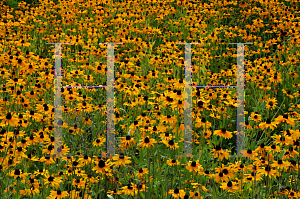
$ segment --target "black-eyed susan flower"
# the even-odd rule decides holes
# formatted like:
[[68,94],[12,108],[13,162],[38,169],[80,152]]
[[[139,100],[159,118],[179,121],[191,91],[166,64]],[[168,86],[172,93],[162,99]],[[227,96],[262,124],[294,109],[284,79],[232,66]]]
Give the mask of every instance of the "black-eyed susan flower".
[[179,89],[181,89],[185,87],[185,80],[183,79],[179,79],[178,81],[174,83],[174,88]]
[[261,114],[260,116],[257,112],[253,113],[252,111],[251,115],[250,120],[258,122],[261,121]]
[[184,101],[184,93],[180,90],[174,90],[172,94],[171,93],[171,97],[175,99],[175,100],[179,100]]
[[211,172],[209,170],[205,170],[203,173],[204,176],[208,176],[210,178],[214,175],[209,173]]
[[199,111],[201,111],[205,108],[206,108],[210,100],[205,101],[204,99],[201,99],[197,101],[196,105]]
[[[245,174],[245,178],[250,177],[252,177],[252,180],[256,180],[257,182],[263,180],[263,178],[261,177],[263,174],[258,173],[256,169],[254,172],[254,170],[249,174]],[[248,178],[247,180],[249,180]]]
[[12,136],[9,136],[10,135],[10,131],[8,134],[8,136],[11,137],[13,137],[13,134],[16,138],[17,140],[19,137],[23,137],[25,135],[25,131],[21,131],[17,129],[14,129],[13,133],[12,131]]
[[267,161],[265,157],[260,157],[260,158],[255,160],[254,163],[254,164],[261,165],[265,165],[269,164],[269,163],[268,159]]
[[278,124],[282,122],[284,122],[293,126],[294,127],[295,127],[295,123],[294,120],[296,120],[288,116],[290,115],[287,114],[282,115],[284,116],[280,115],[276,118],[275,117],[275,122],[279,123]]
[[213,174],[213,178],[215,181],[216,182],[220,182],[227,181],[228,180],[228,176],[225,175],[221,172],[217,172],[219,173]]
[[87,117],[83,118],[83,120],[84,124],[91,125],[92,124],[92,120],[88,117]]
[[[37,139],[39,143],[44,143],[49,142],[49,138],[46,133],[45,135],[44,132],[39,132],[41,133],[37,134],[37,136],[38,134]],[[46,149],[46,151],[52,151],[47,149]],[[47,152],[42,152],[45,153]]]
[[289,171],[297,169],[299,169],[299,166],[295,160],[289,160],[290,166],[291,167],[287,170]]
[[50,192],[50,196],[46,198],[49,199],[55,198],[59,199],[68,197],[69,195],[67,191],[63,191],[59,190],[55,191],[51,190]]
[[293,144],[293,140],[292,137],[281,135],[273,135],[275,136],[271,136],[274,140],[273,144],[274,143],[275,144],[279,144],[281,147],[284,143],[287,147],[288,146]]
[[290,156],[294,158],[299,155],[299,154],[300,153],[295,150],[294,149],[292,146],[290,147],[285,151],[288,152]]
[[291,189],[288,193],[288,198],[298,198],[299,196],[300,195],[296,192],[292,190]]
[[49,185],[54,188],[59,188],[61,180],[61,177],[55,177],[51,175],[50,175],[47,173],[45,173],[46,180],[44,181],[46,185]]
[[129,195],[134,196],[138,194],[138,188],[137,190],[135,184],[131,183],[132,184],[128,184],[128,185],[121,188],[122,189],[122,193],[125,195]]
[[182,189],[175,188],[174,190],[169,190],[169,192],[168,193],[172,195],[172,197],[177,199],[182,198],[185,196],[185,191]]
[[280,159],[276,161],[272,164],[270,165],[277,168],[284,169],[284,168],[287,169],[290,165],[290,163],[286,161],[284,161]]
[[256,150],[255,148],[255,152],[262,153],[265,151],[265,146],[263,142],[261,145],[260,143],[260,145]]
[[134,145],[135,143],[134,137],[133,139],[130,135],[125,136],[127,137],[121,137],[122,140],[121,141],[120,147],[125,149],[129,149],[129,147]]
[[168,133],[170,132],[166,132],[161,134],[160,135],[161,139],[166,140],[171,140],[172,138],[172,134]]
[[34,145],[39,142],[39,138],[35,136],[37,135],[33,134],[31,135],[30,136],[25,138],[30,145]]
[[167,159],[167,164],[170,166],[180,165],[180,162],[175,159],[169,159],[168,161]]
[[52,157],[49,157],[52,155],[49,154],[45,156],[41,158],[40,157],[40,162],[44,162],[46,165],[50,165],[55,163],[55,162]]
[[175,101],[174,98],[171,97],[170,94],[167,93],[166,95],[162,94],[164,95],[163,100],[162,102],[163,106],[174,106]]
[[20,194],[24,196],[28,196],[29,197],[33,195],[39,194],[40,192],[39,188],[34,186],[31,186],[30,188],[22,190],[20,190]]
[[175,143],[174,140],[170,139],[172,140],[166,140],[160,141],[163,143],[168,147],[172,149],[174,149],[179,148],[178,143]]
[[22,157],[26,154],[24,154],[27,150],[24,148],[20,146],[21,147],[17,147],[16,150],[15,155],[18,156],[22,156]]
[[82,189],[86,186],[85,185],[86,181],[82,178],[76,178],[78,179],[73,179],[73,186],[74,184],[77,188]]
[[23,157],[29,160],[34,161],[39,161],[37,157],[32,155],[33,154],[28,153],[30,154],[25,155],[24,153]]
[[224,137],[226,139],[230,139],[232,136],[232,132],[227,131],[225,128],[220,129],[222,130],[215,130],[214,133],[215,134],[221,137]]
[[139,192],[144,192],[146,188],[145,184],[137,184],[136,187],[137,188]]
[[226,191],[228,190],[228,192],[235,193],[238,189],[238,187],[236,185],[237,183],[230,181],[222,183],[221,184],[220,188],[221,188]]
[[205,117],[200,118],[198,117],[197,116],[195,127],[199,128],[202,127],[204,129],[208,129],[210,128],[212,124],[208,121],[207,121]]
[[243,151],[245,156],[252,157],[257,155],[253,150],[249,149],[244,151]]
[[87,185],[90,186],[100,181],[94,177],[90,174],[89,174],[85,176],[87,179]]
[[148,168],[143,168],[145,169],[141,168],[136,172],[136,175],[140,178],[144,177],[145,175],[149,173]]
[[190,196],[186,198],[199,199],[203,199],[203,197],[201,196],[199,191],[194,191],[196,192],[189,191]]
[[19,147],[21,147],[25,148],[29,146],[29,144],[26,139],[22,139],[21,141],[17,143],[18,148]]
[[227,175],[228,179],[234,179],[234,170],[230,168],[232,167],[225,167],[222,163],[222,167],[220,168],[216,168],[215,171],[218,172],[222,172],[226,177]]
[[173,110],[177,108],[179,109],[183,109],[184,107],[184,100],[178,100],[176,101],[175,99],[174,103],[174,107],[172,107]]
[[113,160],[117,161],[112,163],[116,166],[121,166],[119,165],[127,166],[125,165],[131,163],[130,159],[132,158],[130,157],[126,157],[123,153],[119,153],[121,154],[117,157],[113,157]]
[[268,99],[266,103],[267,110],[268,109],[274,110],[276,108],[277,102],[276,98],[271,98],[273,99]]
[[79,168],[84,166],[84,163],[80,161],[74,160],[72,162],[72,167],[75,168]]
[[295,96],[291,95],[291,91],[285,91],[285,89],[282,89],[282,92],[287,95],[290,99],[293,99],[294,97]]
[[18,121],[19,121],[16,116],[12,113],[8,112],[5,117],[1,116],[0,119],[2,119],[2,122],[1,123],[5,124],[9,124],[10,126],[15,127],[18,125]]
[[9,176],[11,176],[15,178],[16,179],[17,178],[21,178],[25,175],[23,175],[23,171],[19,169],[14,169],[16,170],[12,170],[9,174]]
[[280,174],[278,172],[275,168],[274,170],[269,164],[264,167],[260,169],[258,169],[258,173],[263,174],[267,177],[271,178],[272,176],[275,177]]
[[276,145],[274,144],[270,145],[272,146],[266,146],[266,150],[269,152],[281,152],[280,148]]
[[69,153],[70,149],[65,143],[60,146],[56,147],[55,151],[56,155],[58,153],[60,153],[65,156]]
[[92,160],[89,156],[88,158],[88,155],[84,155],[83,157],[80,157],[78,161],[86,165],[92,162]]
[[149,115],[148,117],[146,113],[142,113],[141,115],[137,117],[138,120],[142,119],[140,120],[145,121],[150,120]]
[[271,122],[271,119],[268,118],[266,121],[267,122],[263,122],[259,124],[259,128],[261,128],[263,130],[267,128],[269,128],[273,130],[275,130],[273,129],[277,126],[277,122]]
[[139,146],[143,148],[148,147],[146,148],[150,148],[150,147],[155,145],[153,144],[158,142],[156,141],[155,140],[155,139],[147,137],[146,137],[140,141],[142,142],[138,144],[140,145]]
[[[46,146],[45,150],[44,148],[42,152],[45,154],[53,155],[54,153],[54,147],[51,143],[50,145]],[[44,137],[42,138],[46,140],[44,136],[44,134],[42,136]]]
[[199,165],[199,160],[195,160],[197,161],[189,161],[186,166],[186,169],[190,171],[191,173],[192,171],[194,176],[196,173],[197,173],[202,175],[203,167],[202,167],[200,163]]
[[32,91],[25,92],[25,96],[28,97],[28,98],[33,100],[34,99],[38,98],[37,93],[32,90]]
[[49,172],[45,169],[38,169],[40,170],[34,171],[34,175],[39,175],[39,174],[44,176]]
[[203,132],[204,138],[207,139],[212,135],[212,134],[211,130],[207,130]]
[[168,116],[164,116],[162,119],[162,123],[163,122],[165,121],[166,123],[173,124],[176,122],[176,118],[171,116],[172,115],[166,115]]
[[214,149],[211,150],[211,153],[213,153],[215,158],[220,158],[218,159],[223,160],[224,158],[228,159],[229,155],[229,151],[225,151],[219,146],[221,145],[216,145]]
[[73,170],[69,168],[69,169],[66,170],[65,173],[67,176],[73,175]]
[[106,141],[106,138],[104,138],[100,137],[96,139],[93,143],[93,145],[99,147],[103,145]]

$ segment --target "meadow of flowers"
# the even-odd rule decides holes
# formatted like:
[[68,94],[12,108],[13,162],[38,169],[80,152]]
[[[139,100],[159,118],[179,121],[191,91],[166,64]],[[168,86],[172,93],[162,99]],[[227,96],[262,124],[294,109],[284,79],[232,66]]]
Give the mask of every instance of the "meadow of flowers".
[[[97,199],[112,198],[162,199],[166,198],[197,199],[230,198],[300,198],[300,159],[299,152],[300,148],[299,59],[300,2],[295,0],[255,0],[243,1],[221,0],[211,1],[167,0],[114,1],[94,0],[34,1],[30,4],[13,0],[0,1],[0,139],[0,198],[87,198]],[[228,43],[254,43],[245,45],[245,149],[243,153],[250,157],[236,157],[236,92],[236,88],[192,88],[192,130],[193,156],[181,156],[184,151],[184,117],[185,83],[184,46],[175,43],[201,43],[192,46],[192,85],[237,85],[237,47]],[[107,45],[102,43],[117,42],[123,43],[114,47],[115,89],[114,96],[116,153],[114,157],[106,157],[107,92],[105,88],[61,88],[62,98],[62,145],[61,152],[65,157],[48,156],[55,154],[54,117],[55,82],[54,77],[54,45],[45,43],[71,43],[62,45],[62,85],[107,85]]]

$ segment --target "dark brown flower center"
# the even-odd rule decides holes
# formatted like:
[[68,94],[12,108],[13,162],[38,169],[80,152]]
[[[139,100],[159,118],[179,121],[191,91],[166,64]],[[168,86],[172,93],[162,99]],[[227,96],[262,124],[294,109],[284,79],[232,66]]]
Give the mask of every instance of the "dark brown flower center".
[[105,167],[105,163],[104,160],[100,160],[98,163],[98,167],[102,168]]
[[228,187],[232,187],[232,182],[230,180],[227,184]]
[[191,164],[192,167],[196,167],[196,162],[194,160]]
[[167,143],[171,146],[173,146],[174,145],[174,141],[172,140],[171,140]]
[[227,169],[223,169],[222,173],[223,172],[226,176],[228,174],[228,170]]
[[18,169],[16,169],[14,173],[16,175],[20,175],[20,170]]
[[265,171],[269,172],[270,170],[271,172],[271,168],[268,164],[265,168]]
[[12,116],[11,113],[9,113],[6,115],[6,119],[10,120],[11,118],[12,120]]
[[179,189],[177,188],[175,188],[174,193],[177,194],[179,193]]
[[51,175],[48,179],[48,181],[53,182],[54,179]]

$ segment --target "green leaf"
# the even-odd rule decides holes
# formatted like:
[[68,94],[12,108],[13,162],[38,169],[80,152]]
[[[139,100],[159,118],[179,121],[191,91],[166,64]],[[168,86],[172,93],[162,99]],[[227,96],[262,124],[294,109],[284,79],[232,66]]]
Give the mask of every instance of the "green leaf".
[[163,164],[163,165],[160,169],[161,172],[163,172],[165,167],[169,164],[164,163],[166,164]]
[[134,156],[132,156],[133,159],[136,164],[140,164],[138,163],[140,162],[138,158]]
[[247,183],[245,186],[245,190],[247,190],[253,185],[251,183]]

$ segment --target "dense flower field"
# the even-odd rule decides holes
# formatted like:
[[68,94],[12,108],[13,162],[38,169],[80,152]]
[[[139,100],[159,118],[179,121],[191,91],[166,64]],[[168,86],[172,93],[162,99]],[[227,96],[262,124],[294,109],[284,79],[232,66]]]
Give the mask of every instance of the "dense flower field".
[[[280,1],[266,0],[233,1],[229,0],[206,1],[172,0],[135,1],[73,0],[55,1],[45,0],[32,4],[7,0],[0,3],[0,85],[0,198],[102,198],[158,198],[205,199],[216,198],[300,198],[299,140],[300,136],[299,73],[299,32],[300,28],[299,1],[293,0]],[[236,88],[192,88],[192,156],[181,156],[184,151],[185,54],[184,46],[176,43],[200,43],[192,46],[192,85],[237,85],[237,46],[228,43],[252,43],[245,45],[245,144],[244,157],[236,157]],[[107,45],[102,43],[121,42],[114,47],[115,88],[114,92],[115,132],[115,157],[106,157],[107,88],[73,88],[77,86],[107,85]],[[54,114],[55,84],[54,71],[55,45],[46,43],[70,43],[62,45],[62,85],[71,85],[62,89],[62,138],[54,136]],[[48,156],[55,154],[55,139],[63,139],[62,157]]]

